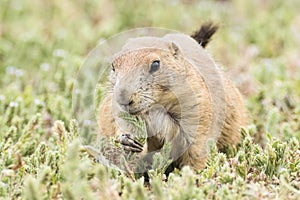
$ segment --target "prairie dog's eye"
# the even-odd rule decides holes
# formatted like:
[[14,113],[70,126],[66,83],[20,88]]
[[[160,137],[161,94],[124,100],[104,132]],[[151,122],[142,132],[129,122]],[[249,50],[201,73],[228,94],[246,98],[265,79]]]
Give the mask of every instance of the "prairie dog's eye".
[[111,67],[112,71],[115,72],[115,68],[112,62]]
[[160,66],[160,61],[158,60],[154,60],[156,61],[153,61],[150,67],[150,68],[149,72],[152,73],[158,70]]

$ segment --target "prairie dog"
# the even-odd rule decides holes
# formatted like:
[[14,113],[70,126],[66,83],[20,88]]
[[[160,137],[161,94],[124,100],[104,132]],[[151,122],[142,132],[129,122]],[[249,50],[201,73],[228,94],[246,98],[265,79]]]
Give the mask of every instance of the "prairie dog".
[[[207,144],[208,140],[214,140],[220,150],[228,146],[237,145],[240,141],[240,127],[246,125],[247,120],[245,107],[239,91],[221,70],[217,66],[204,48],[217,28],[210,24],[202,26],[192,37],[184,34],[168,34],[163,37],[141,37],[129,39],[120,52],[115,55],[112,64],[112,69],[110,74],[111,92],[105,98],[100,108],[99,121],[101,134],[108,137],[118,135],[122,135],[120,142],[127,151],[148,153],[160,150],[168,141],[171,145],[170,156],[173,160],[172,166],[181,169],[184,165],[188,165],[196,171],[205,167],[208,150]],[[117,112],[125,111],[133,115],[139,116],[145,121],[147,130],[147,141],[145,146],[138,143],[131,134],[131,129],[118,118]]]

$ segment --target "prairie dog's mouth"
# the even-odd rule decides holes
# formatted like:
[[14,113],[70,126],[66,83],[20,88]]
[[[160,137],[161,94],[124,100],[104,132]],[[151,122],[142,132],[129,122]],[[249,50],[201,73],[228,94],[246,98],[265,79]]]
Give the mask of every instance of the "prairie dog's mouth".
[[128,107],[128,108],[127,112],[132,115],[141,115],[149,111],[149,108],[150,110],[152,105],[150,104],[151,105],[146,105],[132,106]]
[[136,104],[132,104],[130,105],[120,105],[118,106],[120,111],[126,112],[132,115],[137,115],[147,112],[147,111],[150,107],[150,105],[144,105]]
[[134,98],[130,98],[133,100],[127,101],[123,104],[117,101],[116,102],[119,106],[119,108],[123,111],[128,113],[132,115],[138,115],[146,113],[152,107],[154,103],[154,101],[149,101],[149,99]]
[[146,111],[146,108],[144,107],[140,107],[138,108],[130,108],[128,109],[128,113],[132,115],[138,115]]

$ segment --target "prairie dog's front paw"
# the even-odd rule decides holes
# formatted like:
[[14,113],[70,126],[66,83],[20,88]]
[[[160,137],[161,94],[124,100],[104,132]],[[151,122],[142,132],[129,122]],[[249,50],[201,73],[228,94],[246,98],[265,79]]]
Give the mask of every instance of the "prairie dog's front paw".
[[130,134],[127,133],[125,134],[120,135],[118,140],[119,142],[122,146],[125,151],[138,152],[142,152],[143,150],[143,145],[139,142],[138,142],[136,138]]

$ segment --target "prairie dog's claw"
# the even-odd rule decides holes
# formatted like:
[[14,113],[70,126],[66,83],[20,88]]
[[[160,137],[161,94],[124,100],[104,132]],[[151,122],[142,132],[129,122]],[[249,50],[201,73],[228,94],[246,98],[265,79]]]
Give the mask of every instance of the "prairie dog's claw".
[[143,145],[135,139],[132,135],[127,133],[128,134],[123,134],[120,136],[119,137],[119,141],[125,151],[139,152],[143,151]]

